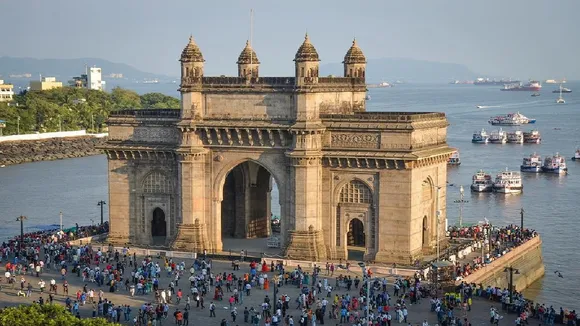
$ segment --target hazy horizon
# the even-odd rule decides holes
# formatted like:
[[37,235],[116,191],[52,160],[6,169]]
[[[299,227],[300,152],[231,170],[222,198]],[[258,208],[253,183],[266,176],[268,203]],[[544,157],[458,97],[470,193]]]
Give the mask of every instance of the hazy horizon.
[[340,62],[355,36],[367,59],[388,58],[405,58],[464,65],[474,72],[487,75],[532,78],[580,79],[580,65],[575,64],[576,54],[580,52],[580,42],[573,31],[580,31],[580,21],[573,16],[580,11],[580,1],[564,0],[553,2],[538,0],[526,0],[468,2],[459,0],[440,1],[369,1],[354,5],[348,1],[319,2],[298,0],[293,2],[250,1],[240,2],[221,1],[196,3],[184,0],[164,2],[128,0],[120,2],[109,0],[90,2],[25,0],[17,2],[0,2],[0,21],[11,31],[3,35],[0,56],[40,58],[98,58],[130,65],[142,71],[174,76],[179,74],[179,56],[191,33],[200,47],[206,61],[206,75],[235,74],[237,58],[250,34],[250,7],[254,10],[253,46],[261,62],[261,71],[268,75],[291,75],[293,71],[293,58],[307,31],[321,58],[321,64]]

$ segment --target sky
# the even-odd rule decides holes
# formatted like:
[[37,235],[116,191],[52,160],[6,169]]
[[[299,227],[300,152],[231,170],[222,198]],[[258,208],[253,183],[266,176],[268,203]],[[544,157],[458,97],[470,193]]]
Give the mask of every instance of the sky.
[[236,60],[250,34],[250,8],[254,11],[252,44],[261,62],[261,73],[269,76],[293,74],[293,58],[307,31],[323,63],[341,62],[354,37],[368,58],[396,57],[463,64],[475,72],[488,75],[521,78],[555,78],[580,79],[580,0],[334,0],[330,1],[306,0],[279,1],[273,0],[208,0],[110,0],[88,1],[62,0],[0,0],[0,20],[3,31],[0,43],[0,56],[47,58],[78,58],[91,57],[129,64],[144,71],[175,76],[179,74],[179,56],[190,35],[194,36],[206,60],[205,75],[236,75]]

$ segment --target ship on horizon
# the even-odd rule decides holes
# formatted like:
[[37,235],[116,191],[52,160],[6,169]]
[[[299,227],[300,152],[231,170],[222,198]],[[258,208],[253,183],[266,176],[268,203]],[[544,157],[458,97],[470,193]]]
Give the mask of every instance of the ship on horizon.
[[473,83],[474,85],[485,86],[502,86],[507,84],[520,83],[520,81],[519,80],[503,79],[498,80],[494,79],[484,78],[477,78]]
[[542,86],[540,82],[534,80],[530,80],[529,82],[525,84],[519,83],[515,83],[505,84],[501,91],[530,91],[537,92],[541,90]]

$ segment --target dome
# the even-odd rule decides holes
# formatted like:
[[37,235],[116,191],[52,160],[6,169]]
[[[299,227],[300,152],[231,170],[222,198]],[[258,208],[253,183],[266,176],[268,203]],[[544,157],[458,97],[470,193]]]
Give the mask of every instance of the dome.
[[356,39],[354,39],[352,45],[347,52],[344,58],[343,64],[347,64],[366,63],[366,59],[362,51],[358,45],[356,41]]
[[249,41],[247,41],[245,47],[240,54],[237,61],[237,64],[260,64],[260,63],[257,56],[255,52],[252,48],[249,43]]
[[193,62],[204,62],[203,56],[199,48],[195,42],[192,36],[190,36],[189,41],[189,42],[182,52],[180,61]]
[[312,45],[308,36],[308,34],[305,35],[305,40],[296,53],[294,61],[298,62],[313,61],[320,61],[319,56],[314,46]]

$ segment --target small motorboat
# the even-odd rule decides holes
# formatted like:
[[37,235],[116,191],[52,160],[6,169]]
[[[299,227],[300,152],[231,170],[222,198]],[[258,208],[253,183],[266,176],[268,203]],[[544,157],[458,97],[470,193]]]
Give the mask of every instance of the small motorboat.
[[540,96],[540,93],[535,93],[531,94],[532,97],[536,97]]

